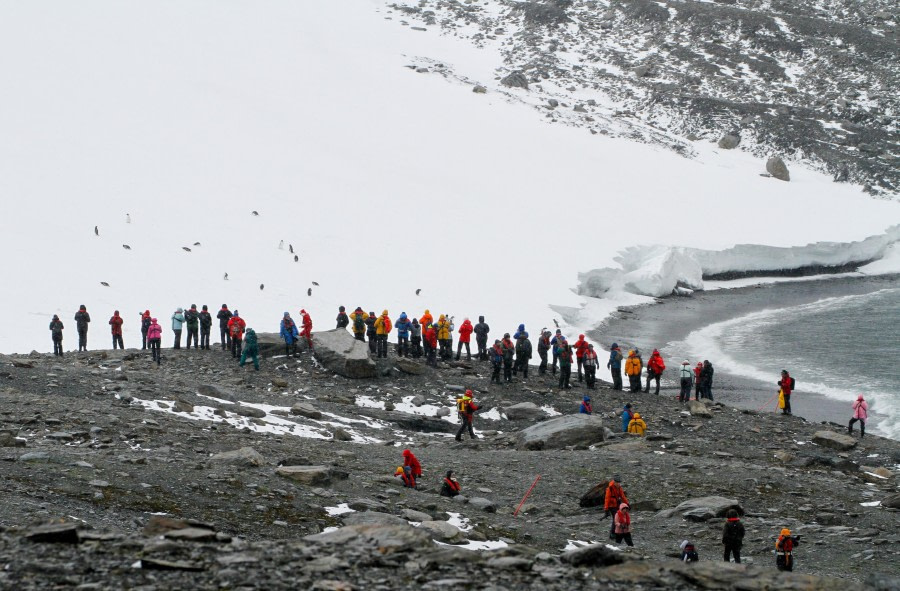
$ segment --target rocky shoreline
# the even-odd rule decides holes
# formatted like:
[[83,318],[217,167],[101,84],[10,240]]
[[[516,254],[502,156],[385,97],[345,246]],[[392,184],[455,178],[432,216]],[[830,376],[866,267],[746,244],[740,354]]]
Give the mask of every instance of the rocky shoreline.
[[[403,589],[407,588],[680,589],[891,589],[900,584],[897,478],[900,443],[874,436],[844,442],[840,426],[814,425],[798,417],[780,417],[716,404],[686,408],[666,396],[616,392],[603,385],[593,392],[595,416],[573,418],[585,387],[559,392],[551,378],[534,375],[503,386],[489,385],[489,367],[479,362],[443,364],[437,370],[393,358],[377,364],[379,378],[351,379],[339,376],[305,352],[295,359],[268,355],[259,372],[239,367],[224,351],[167,351],[159,368],[142,351],[73,353],[61,359],[36,353],[0,357],[0,471],[3,489],[0,528],[0,588],[164,589],[190,586],[199,589]],[[593,485],[620,473],[634,509],[634,549],[606,546],[608,525],[597,508],[580,509],[577,499]],[[739,505],[747,531],[743,565],[721,564],[722,503]],[[473,389],[482,408],[476,421],[479,440],[454,442],[453,401],[464,386]],[[771,553],[774,538],[783,526],[803,535],[795,574],[778,573]],[[392,475],[404,448],[412,448],[426,469],[418,490],[404,489]],[[616,411],[628,400],[649,422],[647,438],[623,436]],[[538,445],[526,444],[526,433],[550,430],[555,423],[579,421],[589,428]],[[447,499],[436,494],[445,470],[453,470],[462,483],[462,497]],[[698,546],[702,562],[689,566],[678,561],[678,544],[688,537]],[[516,517],[512,513],[537,475],[542,478]]]

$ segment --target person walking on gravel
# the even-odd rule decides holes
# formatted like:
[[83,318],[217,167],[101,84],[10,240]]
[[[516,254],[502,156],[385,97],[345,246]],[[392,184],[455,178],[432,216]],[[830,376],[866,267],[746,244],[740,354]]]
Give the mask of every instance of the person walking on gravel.
[[255,332],[252,328],[247,328],[246,332],[243,339],[243,347],[239,364],[242,368],[245,365],[247,357],[251,357],[256,371],[259,371],[259,352],[257,336]]
[[480,408],[474,403],[472,390],[466,390],[463,396],[457,400],[457,408],[459,417],[461,421],[461,425],[455,437],[456,441],[461,441],[463,435],[467,430],[471,439],[476,439],[473,428],[474,413]]
[[538,340],[538,344],[537,348],[539,357],[541,360],[538,370],[540,375],[544,375],[547,371],[548,359],[548,353],[551,347],[550,341],[551,333],[549,330],[543,329],[541,335]]
[[199,313],[196,304],[192,304],[190,308],[184,313],[185,321],[187,328],[187,333],[186,348],[190,350],[192,341],[195,350],[199,348]]
[[582,359],[584,369],[586,386],[590,389],[594,389],[596,382],[596,374],[599,364],[597,355],[594,349],[593,344],[589,344],[587,350],[584,354]]
[[793,549],[800,544],[800,536],[792,536],[789,528],[783,528],[775,543],[776,567],[781,571],[793,571],[794,562],[793,557]]
[[237,311],[236,309],[228,322],[228,330],[230,337],[232,358],[237,358],[241,351],[243,337],[246,326],[246,322],[240,317],[238,309]]
[[615,538],[616,543],[622,543],[623,540],[629,547],[633,547],[630,508],[628,504],[623,502],[620,505],[619,509],[614,518]]
[[683,360],[680,371],[680,390],[679,401],[683,403],[690,399],[691,388],[693,381],[693,373],[688,360]]
[[416,481],[423,475],[422,467],[418,459],[409,449],[405,449],[402,453],[404,460],[404,469],[412,476],[414,488],[416,485]]
[[[628,502],[625,492],[621,484],[621,476],[615,474],[607,485],[604,500],[604,510],[607,517],[613,518],[618,510],[621,504]],[[615,526],[614,519],[610,526],[609,538],[615,540]]]
[[208,306],[204,304],[199,314],[200,342],[200,349],[210,350],[210,335],[212,323],[212,317],[208,309]]
[[296,356],[297,351],[297,347],[296,343],[299,338],[299,331],[289,312],[285,311],[280,324],[280,335],[285,342],[285,348],[286,356]]

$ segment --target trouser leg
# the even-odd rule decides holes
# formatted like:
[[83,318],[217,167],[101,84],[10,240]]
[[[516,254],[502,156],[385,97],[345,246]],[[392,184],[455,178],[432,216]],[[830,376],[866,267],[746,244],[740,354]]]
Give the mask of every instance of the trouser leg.
[[583,358],[577,358],[577,378],[579,382],[583,382]]

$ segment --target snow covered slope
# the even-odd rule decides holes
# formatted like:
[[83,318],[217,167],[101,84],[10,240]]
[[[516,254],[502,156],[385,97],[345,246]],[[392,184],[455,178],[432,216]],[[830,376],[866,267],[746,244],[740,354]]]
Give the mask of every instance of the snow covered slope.
[[[420,315],[424,308],[461,317],[485,314],[495,331],[509,330],[523,320],[533,332],[560,316],[556,310],[586,310],[572,322],[598,317],[617,303],[634,303],[635,295],[588,302],[574,293],[578,271],[609,265],[622,247],[651,243],[720,250],[738,243],[789,246],[819,241],[851,241],[882,233],[900,217],[898,203],[872,200],[857,187],[833,183],[829,176],[794,166],[790,184],[759,176],[760,161],[748,154],[699,146],[693,160],[649,145],[543,123],[530,108],[492,90],[497,51],[385,21],[386,4],[372,0],[303,3],[272,0],[259,2],[24,2],[0,4],[0,70],[6,83],[0,98],[0,248],[4,255],[0,300],[5,310],[0,352],[50,351],[49,318],[58,312],[66,324],[65,348],[75,348],[73,314],[81,303],[94,315],[89,346],[109,348],[107,320],[116,308],[126,317],[125,345],[138,341],[138,312],[148,308],[161,319],[192,303],[238,308],[256,330],[274,330],[283,311],[311,310],[316,328],[331,328],[337,305]],[[481,95],[457,78],[434,75],[440,64],[490,87]],[[422,73],[405,66],[427,62],[435,68]]]

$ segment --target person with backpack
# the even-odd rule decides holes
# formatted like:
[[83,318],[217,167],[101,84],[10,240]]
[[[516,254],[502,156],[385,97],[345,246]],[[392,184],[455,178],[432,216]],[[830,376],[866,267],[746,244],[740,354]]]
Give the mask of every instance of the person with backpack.
[[200,349],[210,350],[210,338],[212,319],[210,312],[208,310],[208,306],[204,304],[199,314],[200,342]]
[[610,371],[613,382],[613,389],[621,391],[623,389],[621,369],[623,356],[617,343],[613,342],[611,346],[609,359],[607,367]]
[[141,323],[142,345],[142,350],[146,350],[147,346],[148,334],[149,327],[151,322],[151,316],[149,310],[145,310],[145,312],[141,314]]
[[591,398],[587,395],[585,395],[581,403],[579,411],[580,414],[584,414],[591,415],[592,411]]
[[461,352],[464,346],[467,354],[467,361],[471,361],[470,341],[471,335],[474,330],[474,328],[469,318],[465,318],[458,331],[459,335],[460,335],[457,347],[456,360],[459,361],[461,357]]
[[490,353],[490,359],[492,366],[492,373],[490,382],[500,384],[500,373],[504,357],[504,351],[500,340],[495,340],[494,344],[491,348]]
[[681,560],[684,562],[699,562],[699,555],[694,544],[687,540],[683,540],[680,545],[681,551]]
[[781,371],[781,378],[777,383],[781,388],[783,396],[783,406],[782,413],[788,415],[792,414],[791,407],[790,398],[795,386],[795,379],[791,377],[786,369]]
[[248,356],[252,358],[253,364],[256,371],[259,371],[259,352],[257,336],[253,328],[247,328],[246,332],[243,338],[243,346],[239,364],[240,368],[244,366]]
[[628,425],[628,433],[640,436],[644,436],[647,426],[645,422],[641,417],[640,413],[635,412],[633,416]]
[[474,403],[472,390],[467,389],[462,397],[457,400],[457,407],[458,415],[461,421],[461,425],[455,437],[456,441],[461,441],[462,436],[467,430],[471,439],[476,439],[473,428],[474,413],[480,408]]
[[411,346],[411,356],[414,358],[418,358],[422,356],[422,328],[417,319],[413,318],[411,321],[409,330]]
[[[622,504],[627,504],[628,502],[624,489],[621,485],[622,480],[620,475],[614,475],[607,485],[604,500],[604,510],[607,517],[614,517]],[[615,540],[615,524],[614,519],[610,526],[609,538]]]
[[628,432],[628,427],[631,421],[634,417],[634,412],[633,412],[631,403],[626,403],[621,414],[622,418],[622,429],[623,433]]
[[453,472],[448,470],[442,484],[440,495],[441,496],[453,498],[459,495],[461,488],[459,482],[452,476]]
[[452,331],[450,319],[443,314],[442,313],[439,317],[436,328],[440,351],[440,355],[441,359],[446,361],[452,357],[451,332]]
[[637,350],[630,350],[625,365],[625,373],[629,380],[630,386],[629,391],[633,393],[640,392],[641,390],[640,378],[643,365],[639,356]]
[[584,354],[582,359],[585,375],[585,380],[586,384],[589,389],[594,389],[596,382],[596,374],[599,364],[598,358],[593,346],[593,344],[589,344],[587,349]]
[[504,379],[506,383],[512,383],[512,371],[515,349],[515,345],[512,340],[509,333],[505,333],[501,343],[503,355]]
[[388,310],[383,310],[382,314],[377,318],[374,324],[376,331],[377,346],[376,346],[378,358],[387,358],[388,340],[389,333],[392,329],[392,325],[391,320],[388,315]]
[[426,358],[426,364],[435,368],[437,367],[437,348],[438,344],[437,337],[437,332],[433,324],[428,324],[423,334],[423,341]]
[[237,358],[241,351],[244,332],[246,327],[246,323],[239,315],[239,311],[235,310],[228,322],[228,332],[230,337],[232,358]]
[[701,396],[703,392],[701,374],[703,370],[703,363],[698,361],[697,365],[693,369],[695,381],[695,400],[700,400]]
[[342,304],[339,308],[339,312],[336,318],[336,329],[340,329],[345,328],[349,325],[350,321],[349,316],[345,313],[345,308]]
[[49,325],[49,331],[50,329],[54,350],[54,355],[62,357],[63,353],[62,343],[63,339],[63,332],[64,326],[58,315],[54,315]]
[[633,547],[630,508],[628,504],[623,502],[620,505],[614,519],[615,539],[616,543],[622,543],[623,540],[628,546]]
[[573,346],[577,365],[577,376],[578,382],[583,382],[583,357],[588,348],[588,343],[585,339],[585,334],[580,334],[578,339]]
[[789,528],[783,528],[775,543],[776,566],[779,571],[793,571],[794,562],[793,553],[794,548],[800,544],[800,535],[792,536]]
[[173,349],[181,349],[181,339],[183,327],[185,320],[183,309],[179,307],[173,314],[171,318],[172,324],[172,328],[174,335],[174,342]]
[[152,318],[148,330],[147,336],[148,346],[151,351],[152,360],[156,362],[158,366],[161,361],[161,347],[162,329],[156,318]]
[[515,346],[516,358],[513,370],[513,375],[516,375],[518,371],[521,371],[524,379],[528,379],[528,374],[529,362],[532,356],[532,345],[527,330],[519,333]]
[[282,319],[280,323],[280,335],[285,342],[286,352],[286,356],[296,356],[297,352],[297,347],[296,343],[299,338],[299,331],[289,312],[285,311]]
[[868,405],[864,399],[863,394],[859,394],[857,400],[852,404],[853,414],[849,422],[848,429],[848,434],[852,436],[854,423],[858,421],[860,422],[861,439],[865,437],[865,428],[867,416]]
[[690,367],[690,361],[684,360],[681,365],[680,372],[680,388],[678,400],[682,403],[690,399],[690,393],[693,380],[693,373]]
[[375,315],[374,311],[370,311],[367,318],[365,320],[366,328],[366,332],[370,354],[377,354],[377,330],[375,326],[375,323],[378,317]]
[[350,316],[350,320],[352,324],[352,332],[355,339],[365,342],[366,326],[366,322],[369,316],[358,306]]
[[490,328],[488,324],[486,323],[483,314],[479,318],[479,322],[474,326],[473,331],[476,336],[476,340],[478,351],[478,359],[485,362],[488,358],[487,344]]
[[313,346],[312,329],[313,325],[310,314],[304,309],[300,310],[302,328],[300,332],[300,337],[305,337],[309,350],[312,351],[314,347]]
[[548,358],[548,353],[551,347],[550,341],[551,333],[549,330],[543,329],[541,335],[538,340],[538,354],[541,361],[538,369],[539,375],[543,375],[547,372]]
[[199,328],[199,313],[196,304],[192,304],[190,308],[184,313],[185,323],[187,327],[187,337],[186,348],[190,350],[192,341],[193,342],[195,350],[199,348],[199,340],[198,336]]
[[570,380],[573,352],[565,337],[562,337],[554,349],[555,356],[559,364],[560,373],[559,384],[559,389],[571,389]]
[[218,321],[219,319],[221,343],[222,350],[231,349],[232,347],[230,333],[229,323],[233,315],[231,311],[228,308],[226,304],[222,304],[221,308],[217,314]]
[[729,509],[726,514],[726,522],[723,528],[722,543],[725,546],[724,551],[724,561],[729,563],[733,554],[735,563],[740,564],[741,560],[740,553],[745,532],[745,528],[741,522],[737,511],[733,509]]
[[113,347],[114,351],[118,348],[124,350],[122,331],[123,319],[120,315],[118,310],[115,310],[113,315],[110,319],[108,323],[111,327],[111,331]]
[[413,480],[413,488],[416,488],[416,481],[423,475],[422,467],[418,459],[409,449],[405,449],[402,453],[404,460],[404,469],[407,469]]
[[557,371],[558,359],[558,353],[560,342],[566,338],[562,334],[561,329],[557,328],[555,334],[550,342],[551,346],[552,354],[552,373],[555,377]]
[[712,386],[714,371],[712,364],[708,360],[704,360],[701,372],[702,389],[701,393],[703,397],[713,402]]
[[425,309],[423,315],[419,320],[421,327],[426,327],[434,323],[433,315],[431,314],[429,309]]
[[79,338],[79,346],[78,351],[87,351],[87,339],[88,325],[91,321],[90,316],[86,309],[86,305],[81,305],[76,313],[74,317]]
[[410,354],[410,331],[412,324],[405,312],[402,312],[395,325],[398,340],[397,345],[397,355],[400,357],[408,357]]
[[400,477],[403,484],[404,488],[411,488],[415,489],[417,486],[414,478],[411,473],[409,467],[402,466],[398,466],[395,471],[394,477]]
[[649,393],[651,381],[656,381],[655,395],[659,395],[660,387],[660,380],[665,368],[664,360],[658,350],[654,349],[648,362],[647,367],[647,377],[646,386],[644,392]]

